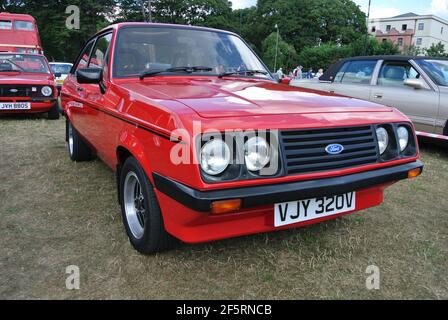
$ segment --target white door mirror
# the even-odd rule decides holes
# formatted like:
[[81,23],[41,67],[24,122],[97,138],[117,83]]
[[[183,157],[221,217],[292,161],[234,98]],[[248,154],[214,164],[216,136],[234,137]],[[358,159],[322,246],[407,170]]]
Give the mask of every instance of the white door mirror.
[[409,86],[415,89],[423,89],[426,87],[424,81],[421,79],[413,78],[415,79],[408,79],[404,80],[404,85]]

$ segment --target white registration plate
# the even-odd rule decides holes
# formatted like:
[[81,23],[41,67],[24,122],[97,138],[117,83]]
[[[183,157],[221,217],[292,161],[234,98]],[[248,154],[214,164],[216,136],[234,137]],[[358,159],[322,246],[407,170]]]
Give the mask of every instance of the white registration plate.
[[15,103],[10,102],[12,103],[6,102],[8,103],[0,103],[0,110],[27,110],[31,109],[31,104],[27,102],[25,103],[21,102]]
[[346,193],[346,194],[322,197],[311,199],[294,201],[274,204],[274,225],[277,227],[315,219],[333,215],[354,210],[356,197],[355,192]]

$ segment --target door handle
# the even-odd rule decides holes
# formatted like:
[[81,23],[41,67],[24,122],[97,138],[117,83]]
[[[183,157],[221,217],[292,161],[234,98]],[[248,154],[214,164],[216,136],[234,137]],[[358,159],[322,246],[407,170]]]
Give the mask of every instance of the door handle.
[[335,90],[334,89],[330,89],[329,92],[330,93],[335,93]]
[[381,94],[374,94],[374,98],[376,99],[380,99],[384,96]]

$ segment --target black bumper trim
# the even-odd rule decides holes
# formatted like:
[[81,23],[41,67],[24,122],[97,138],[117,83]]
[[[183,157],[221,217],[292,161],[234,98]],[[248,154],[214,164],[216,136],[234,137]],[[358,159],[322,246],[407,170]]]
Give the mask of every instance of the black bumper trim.
[[210,211],[211,202],[215,201],[238,198],[242,200],[242,207],[246,208],[282,202],[306,199],[330,195],[340,194],[367,188],[386,183],[408,178],[408,171],[414,169],[419,168],[423,169],[423,164],[420,160],[410,163],[342,176],[312,180],[247,187],[206,191],[199,191],[153,172],[153,178],[157,189],[185,206],[196,211],[206,212]]

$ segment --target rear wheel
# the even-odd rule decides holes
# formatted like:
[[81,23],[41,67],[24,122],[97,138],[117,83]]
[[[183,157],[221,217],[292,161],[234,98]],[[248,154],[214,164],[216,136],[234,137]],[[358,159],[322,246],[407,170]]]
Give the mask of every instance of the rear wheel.
[[167,233],[165,229],[162,214],[152,185],[137,160],[130,156],[125,162],[120,171],[120,175],[119,192],[123,222],[130,241],[134,248],[141,253],[146,254],[151,254],[164,251],[173,248],[177,240]]
[[59,119],[60,115],[58,104],[59,103],[55,103],[53,107],[48,111],[48,119],[53,120],[55,120]]
[[83,161],[87,161],[92,159],[92,153],[90,149],[87,144],[83,141],[76,130],[73,126],[70,121],[67,120],[67,139],[66,137],[70,159],[78,162]]

